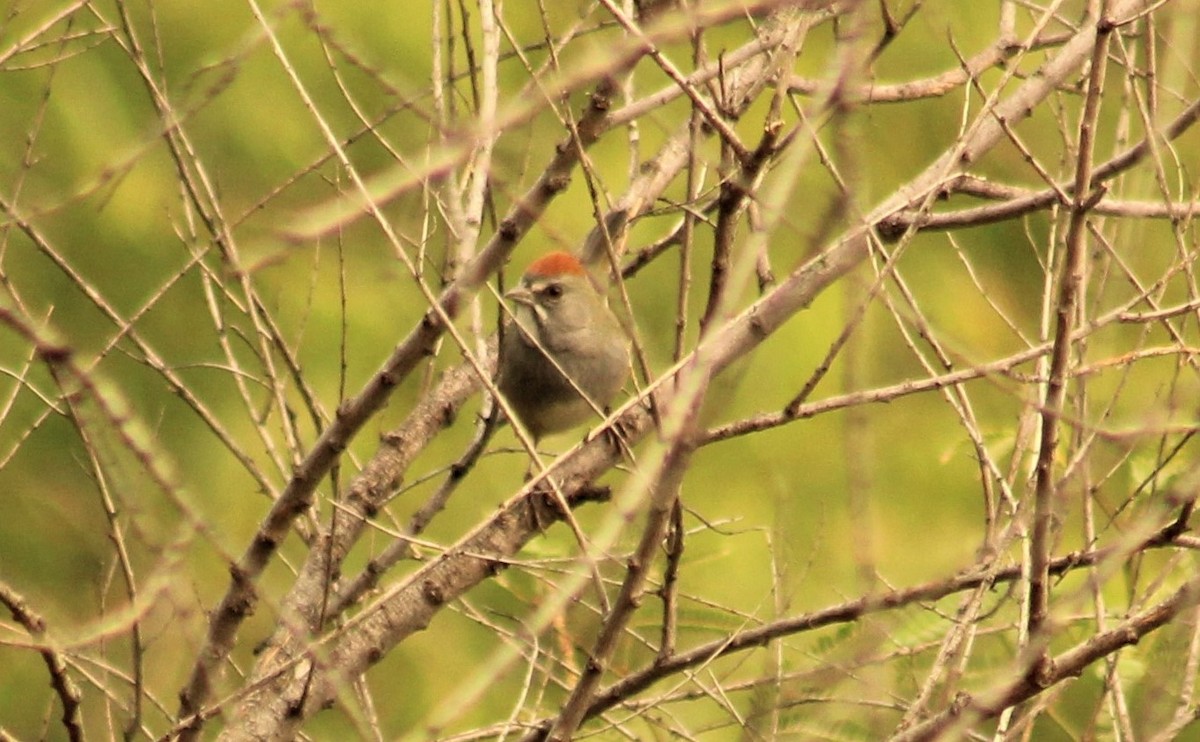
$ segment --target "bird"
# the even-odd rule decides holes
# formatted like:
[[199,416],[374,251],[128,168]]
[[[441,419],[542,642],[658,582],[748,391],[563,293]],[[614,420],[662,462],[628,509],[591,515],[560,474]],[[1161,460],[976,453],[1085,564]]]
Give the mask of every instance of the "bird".
[[544,255],[529,265],[517,286],[505,294],[513,310],[502,339],[498,365],[497,386],[512,411],[536,442],[545,436],[574,428],[606,407],[618,393],[630,374],[630,344],[626,333],[608,305],[604,290],[576,256],[562,250]]

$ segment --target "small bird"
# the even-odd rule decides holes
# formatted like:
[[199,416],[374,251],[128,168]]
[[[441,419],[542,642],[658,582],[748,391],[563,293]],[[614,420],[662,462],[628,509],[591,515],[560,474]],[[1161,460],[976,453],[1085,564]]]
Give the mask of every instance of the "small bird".
[[610,403],[630,374],[630,352],[628,339],[599,286],[578,259],[567,252],[552,252],[531,263],[517,286],[505,295],[513,304],[513,321],[507,326],[500,351],[498,387],[520,421],[536,441],[548,434],[564,431],[583,422]]

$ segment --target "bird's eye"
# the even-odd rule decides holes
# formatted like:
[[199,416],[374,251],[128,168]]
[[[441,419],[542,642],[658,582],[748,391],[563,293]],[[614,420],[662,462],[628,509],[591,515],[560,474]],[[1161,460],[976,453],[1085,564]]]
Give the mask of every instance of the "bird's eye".
[[557,283],[553,283],[546,286],[545,287],[542,292],[545,297],[552,299],[557,299],[561,298],[564,292],[563,286]]

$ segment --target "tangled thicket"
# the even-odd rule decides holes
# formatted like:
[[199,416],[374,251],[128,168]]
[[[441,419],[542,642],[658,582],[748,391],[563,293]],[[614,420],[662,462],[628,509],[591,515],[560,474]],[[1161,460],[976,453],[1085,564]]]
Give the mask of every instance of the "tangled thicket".
[[[940,0],[586,0],[552,5],[485,0],[339,9],[314,0],[281,4],[61,0],[11,8],[3,29],[0,279],[0,600],[9,610],[0,645],[0,736],[265,739],[421,736],[441,738],[1052,738],[1170,739],[1199,729],[1200,587],[1193,534],[1200,286],[1194,273],[1198,83],[1195,2],[1135,0],[957,3]],[[610,275],[612,302],[633,340],[636,376],[609,417],[540,451],[500,423],[490,399],[506,266],[552,248],[584,251]]]

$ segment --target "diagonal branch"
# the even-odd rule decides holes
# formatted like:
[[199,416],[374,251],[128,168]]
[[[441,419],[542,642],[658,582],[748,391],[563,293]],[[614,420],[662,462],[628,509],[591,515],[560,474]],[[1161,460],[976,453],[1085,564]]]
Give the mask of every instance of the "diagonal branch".
[[[489,242],[464,269],[461,275],[440,294],[436,311],[432,307],[358,394],[347,400],[302,461],[264,519],[246,552],[231,570],[231,584],[212,615],[205,647],[200,651],[190,679],[181,696],[181,717],[195,714],[209,697],[212,673],[233,648],[238,628],[257,600],[253,585],[290,529],[292,521],[311,506],[316,487],[363,424],[384,405],[394,389],[431,351],[446,327],[438,315],[454,318],[464,302],[503,262],[545,210],[552,199],[564,190],[579,156],[574,146],[559,146],[554,159],[531,189],[510,210]],[[580,141],[586,146],[592,144],[602,130],[603,117],[609,106],[610,81],[599,85],[579,126]],[[313,549],[293,592],[304,589],[312,579],[320,581],[325,573],[324,548]],[[338,530],[338,540],[348,547],[363,521],[358,517]],[[371,504],[360,490],[353,490],[348,502],[353,509]],[[343,556],[345,549],[330,552]],[[294,610],[298,602],[289,601]]]
[[[462,538],[456,545],[386,592],[339,631],[325,638],[319,646],[321,668],[307,693],[288,679],[246,701],[227,733],[231,735],[289,733],[335,695],[343,680],[354,678],[403,639],[427,625],[440,608],[489,576],[538,532],[539,518],[533,517],[538,496],[532,482],[488,520]],[[794,271],[774,289],[733,318],[716,328],[683,364],[691,362],[697,352],[710,360],[715,374],[749,353],[831,284],[867,257],[869,232],[877,222],[916,203],[927,203],[947,179],[964,165],[978,160],[1003,137],[1003,128],[994,120],[1001,117],[1011,125],[1027,116],[1075,70],[1086,61],[1095,44],[1095,25],[1081,29],[1033,76],[980,117],[960,141],[908,184],[873,210],[863,225],[852,229],[825,251]],[[590,499],[589,482],[617,462],[617,454],[602,440],[594,440],[563,459],[545,475],[554,477],[571,504]],[[622,410],[620,422],[630,441],[639,439],[649,428],[648,414],[633,401]],[[1112,15],[1119,18],[1141,5],[1141,0],[1121,0],[1113,5]],[[437,325],[429,315],[411,342],[419,342],[425,327]],[[674,368],[659,378],[658,383],[674,377]],[[486,248],[474,265],[492,254]],[[658,385],[653,385],[642,396],[650,395]],[[469,269],[464,280],[475,275]]]

